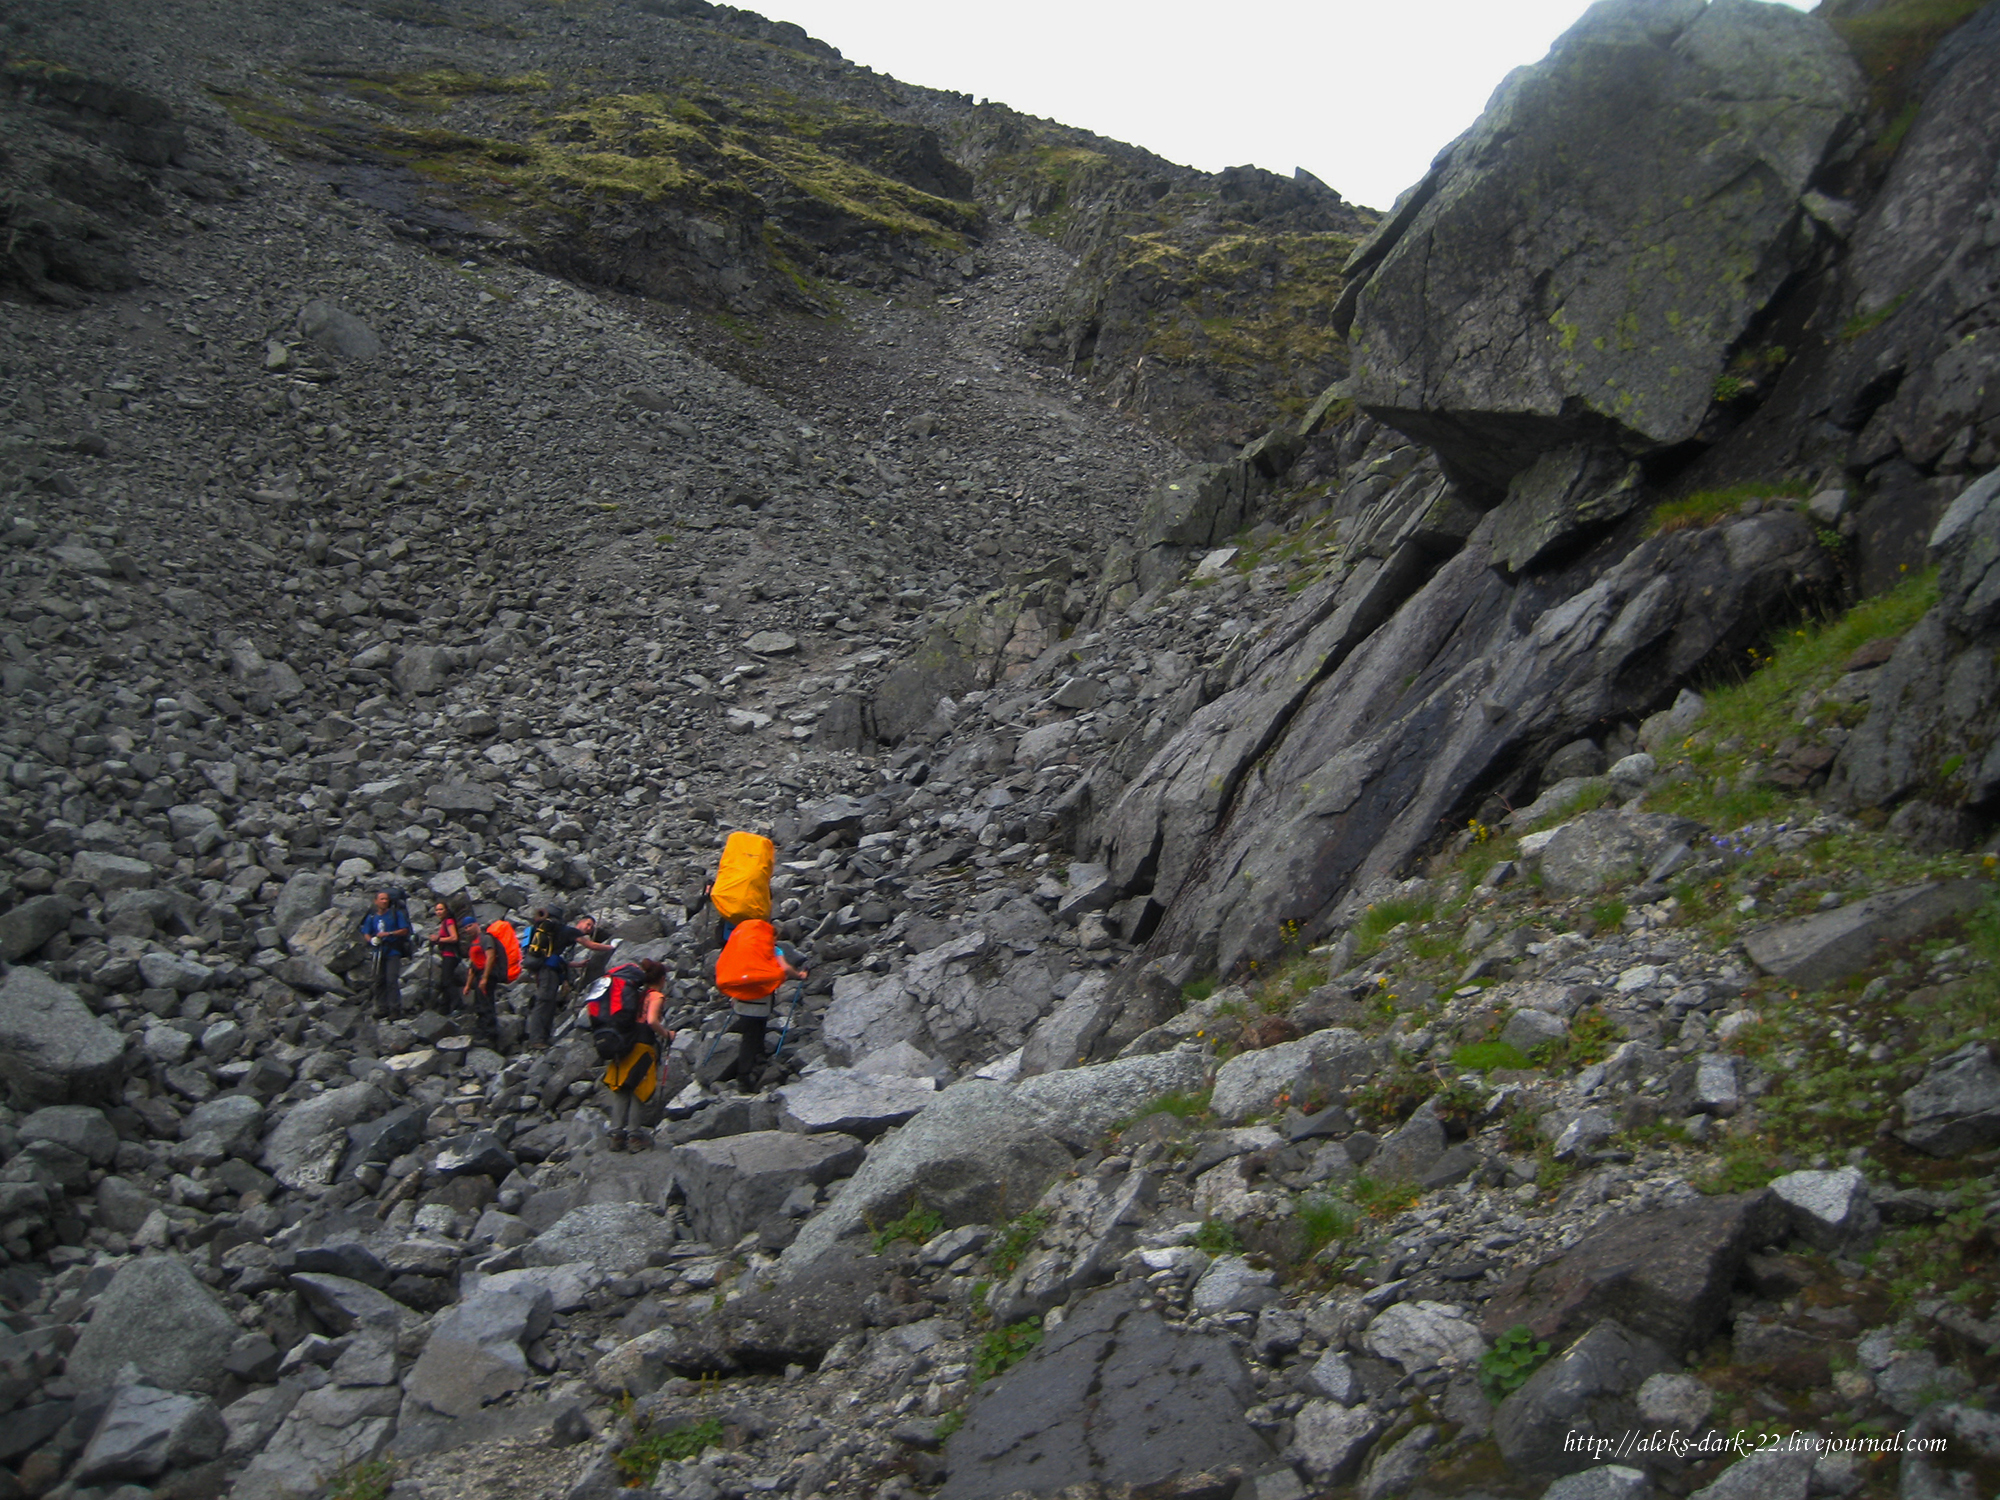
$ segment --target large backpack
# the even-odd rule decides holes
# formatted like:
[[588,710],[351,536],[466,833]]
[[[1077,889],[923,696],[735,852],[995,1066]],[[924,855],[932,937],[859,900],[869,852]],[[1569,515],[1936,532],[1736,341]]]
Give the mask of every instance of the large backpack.
[[786,976],[777,949],[775,928],[769,921],[747,919],[736,926],[717,959],[715,985],[733,999],[749,1002],[765,999],[779,989]]
[[636,961],[616,964],[607,971],[603,991],[594,993],[585,1006],[585,1017],[596,1053],[605,1061],[617,1061],[630,1051],[643,1015],[646,989],[643,970]]
[[391,902],[389,915],[392,930],[397,928],[411,929],[408,935],[395,940],[394,949],[403,958],[410,958],[414,951],[414,932],[408,906],[408,893],[404,887],[392,886],[386,890]]
[[753,833],[738,831],[728,835],[709,897],[725,923],[734,924],[749,920],[766,920],[771,914],[770,882],[775,863],[776,846],[770,839]]
[[498,942],[505,957],[507,966],[503,982],[513,983],[519,979],[522,966],[522,949],[518,933],[511,923],[502,918],[487,925],[484,931]]
[[555,966],[560,960],[556,945],[561,923],[560,913],[551,912],[544,918],[533,923],[525,952],[531,967]]

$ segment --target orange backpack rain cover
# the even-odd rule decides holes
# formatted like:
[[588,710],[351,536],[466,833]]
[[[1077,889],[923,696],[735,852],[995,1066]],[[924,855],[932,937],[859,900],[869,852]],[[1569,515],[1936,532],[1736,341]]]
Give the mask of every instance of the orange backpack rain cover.
[[745,920],[736,927],[717,960],[715,982],[717,987],[734,999],[749,1002],[763,999],[774,993],[783,983],[786,974],[776,951],[775,927],[766,920]]
[[511,983],[519,980],[522,963],[522,949],[518,934],[512,924],[503,919],[492,922],[485,930],[499,942],[506,956],[507,964],[505,982]]
[[753,833],[731,832],[727,838],[710,895],[713,903],[726,923],[769,919],[771,912],[770,884],[775,862],[775,846],[771,839]]

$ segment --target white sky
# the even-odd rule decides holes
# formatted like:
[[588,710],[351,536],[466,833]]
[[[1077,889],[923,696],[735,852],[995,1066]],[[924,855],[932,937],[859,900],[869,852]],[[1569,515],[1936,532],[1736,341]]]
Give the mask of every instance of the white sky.
[[[1471,123],[1508,70],[1543,57],[1552,41],[1587,9],[1586,0],[1243,0],[1231,5],[1191,5],[1182,0],[1018,0],[996,5],[934,0],[747,0],[752,10],[800,25],[853,61],[913,84],[964,92],[1146,148],[1170,160],[1208,170],[1249,163],[1288,175],[1301,165],[1354,202],[1382,210],[1422,174],[1434,153]],[[1806,10],[1811,0],[1783,0]]]

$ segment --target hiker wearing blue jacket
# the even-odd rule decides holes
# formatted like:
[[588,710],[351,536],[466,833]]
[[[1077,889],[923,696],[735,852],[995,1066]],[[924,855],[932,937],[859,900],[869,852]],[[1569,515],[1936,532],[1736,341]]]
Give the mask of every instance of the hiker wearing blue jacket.
[[414,935],[406,907],[394,900],[387,890],[375,894],[372,911],[362,921],[362,932],[371,950],[374,966],[371,998],[376,1015],[392,1019],[401,1013],[400,967],[412,950]]

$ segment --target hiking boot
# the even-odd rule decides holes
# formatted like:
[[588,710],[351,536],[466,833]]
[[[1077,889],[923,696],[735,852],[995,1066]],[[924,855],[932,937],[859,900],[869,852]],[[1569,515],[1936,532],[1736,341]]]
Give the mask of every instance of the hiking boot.
[[644,1152],[650,1148],[652,1144],[651,1136],[645,1131],[634,1131],[629,1134],[626,1146],[627,1151],[634,1153]]
[[608,1136],[608,1149],[614,1153],[622,1151],[626,1148],[627,1140],[627,1132],[620,1130],[612,1130]]

